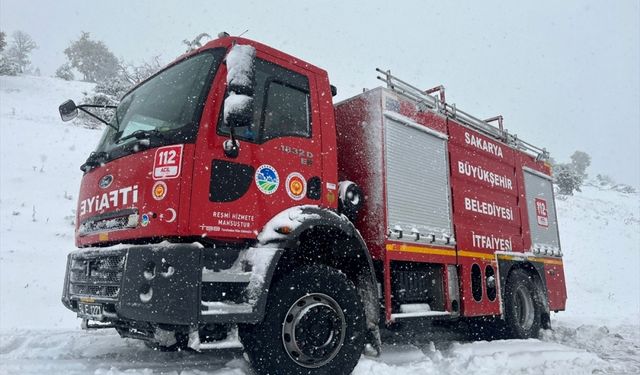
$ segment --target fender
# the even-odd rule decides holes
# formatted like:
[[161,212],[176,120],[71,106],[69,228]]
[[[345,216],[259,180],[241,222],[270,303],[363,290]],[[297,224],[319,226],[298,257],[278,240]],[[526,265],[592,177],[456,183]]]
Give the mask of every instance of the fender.
[[537,298],[542,304],[544,316],[543,317],[543,326],[545,329],[550,328],[550,312],[547,293],[546,281],[543,263],[524,258],[522,259],[502,259],[498,258],[498,262],[500,275],[500,279],[502,302],[505,298],[504,294],[506,289],[505,286],[510,272],[515,269],[522,269],[529,273],[532,277],[532,280],[538,292]]
[[[370,341],[377,350],[380,346],[379,324],[380,314],[378,295],[378,290],[372,258],[362,237],[351,221],[333,211],[315,206],[297,206],[286,210],[275,216],[266,225],[258,237],[261,246],[266,246],[284,249],[282,256],[276,259],[278,272],[286,272],[298,262],[302,261],[322,263],[341,270],[356,286],[364,304]],[[316,234],[313,241],[337,246],[328,246],[324,250],[328,251],[323,258],[317,251],[310,252],[305,239]],[[265,280],[266,286],[271,280]]]

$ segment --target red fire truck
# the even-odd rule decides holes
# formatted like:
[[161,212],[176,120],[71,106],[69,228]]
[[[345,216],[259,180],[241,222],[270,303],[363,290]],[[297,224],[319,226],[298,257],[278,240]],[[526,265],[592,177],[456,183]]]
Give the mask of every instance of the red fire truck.
[[[387,71],[378,70],[385,85],[334,105],[331,98],[337,93],[324,70],[255,41],[224,35],[185,55],[128,92],[118,104],[96,149],[81,167],[84,173],[77,207],[76,250],[69,254],[62,303],[82,318],[84,328],[115,328],[122,337],[138,338],[161,348],[189,347],[198,350],[225,346],[237,334],[255,370],[265,374],[306,374],[351,373],[366,344],[380,348],[379,326],[409,319],[474,322],[505,337],[530,338],[549,325],[551,311],[565,310],[566,293],[548,153],[503,130],[501,117],[483,121],[445,102],[444,87],[422,90],[399,79]],[[64,121],[93,106],[64,102],[59,109]]]

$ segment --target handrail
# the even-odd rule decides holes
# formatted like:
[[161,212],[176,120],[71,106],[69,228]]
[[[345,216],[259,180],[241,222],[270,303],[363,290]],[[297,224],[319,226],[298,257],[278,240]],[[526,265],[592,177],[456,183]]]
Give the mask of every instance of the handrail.
[[[384,71],[376,67],[376,71],[385,75],[385,77],[377,76],[378,79],[386,83],[388,88],[413,101],[420,107],[426,107],[443,115],[449,117],[486,135],[501,141],[512,147],[530,154],[535,157],[537,161],[549,159],[549,152],[544,148],[540,148],[520,139],[513,135],[503,128],[503,118],[501,115],[490,118],[486,120],[482,120],[472,115],[457,108],[455,104],[450,105],[445,101],[444,86],[440,85],[424,91],[392,75],[390,70]],[[494,121],[498,121],[498,129],[489,123]],[[439,92],[439,98],[432,96],[434,92]]]

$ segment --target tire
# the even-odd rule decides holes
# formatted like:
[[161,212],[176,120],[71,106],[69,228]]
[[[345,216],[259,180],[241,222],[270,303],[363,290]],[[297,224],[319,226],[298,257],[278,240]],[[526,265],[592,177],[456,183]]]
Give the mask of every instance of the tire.
[[505,327],[508,338],[520,339],[537,338],[540,334],[542,309],[538,296],[536,287],[528,274],[522,270],[516,268],[509,276],[506,287],[505,294]]
[[329,374],[333,375],[350,374],[357,363],[364,348],[365,336],[365,318],[363,305],[354,285],[346,276],[335,269],[320,265],[312,265],[295,269],[272,284],[267,303],[264,320],[256,325],[244,325],[240,327],[240,337],[250,361],[257,374],[283,375],[296,374]]

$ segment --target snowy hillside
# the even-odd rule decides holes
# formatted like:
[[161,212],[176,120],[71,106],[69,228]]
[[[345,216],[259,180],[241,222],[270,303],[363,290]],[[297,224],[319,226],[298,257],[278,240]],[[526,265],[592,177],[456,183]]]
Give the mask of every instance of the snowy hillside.
[[565,254],[565,268],[569,300],[566,313],[556,315],[558,319],[568,322],[599,322],[603,324],[640,323],[640,199],[638,194],[625,194],[607,189],[602,190],[591,186],[584,186],[581,194],[557,200],[561,241]]
[[66,253],[73,248],[73,221],[77,194],[82,173],[79,168],[97,142],[100,132],[64,124],[59,117],[57,107],[63,101],[69,98],[81,99],[83,91],[91,90],[92,85],[84,83],[69,83],[55,78],[23,77],[0,77],[0,224],[0,278],[2,307],[0,311],[0,326],[4,329],[12,327],[31,328],[50,328],[75,326],[75,319],[67,315],[59,303],[66,261]]
[[[73,220],[81,173],[79,167],[98,141],[100,131],[60,122],[56,107],[67,98],[82,99],[82,92],[92,89],[89,84],[36,77],[0,77],[0,373],[153,374],[157,373],[184,374],[251,374],[249,367],[238,350],[203,353],[164,353],[151,351],[140,342],[120,339],[114,331],[86,332],[79,330],[79,320],[60,303],[66,256],[73,247]],[[582,192],[557,202],[569,297],[567,311],[552,315],[554,330],[545,332],[541,340],[513,340],[469,343],[425,334],[385,344],[381,358],[363,357],[354,374],[503,374],[640,373],[640,196],[586,186]]]

